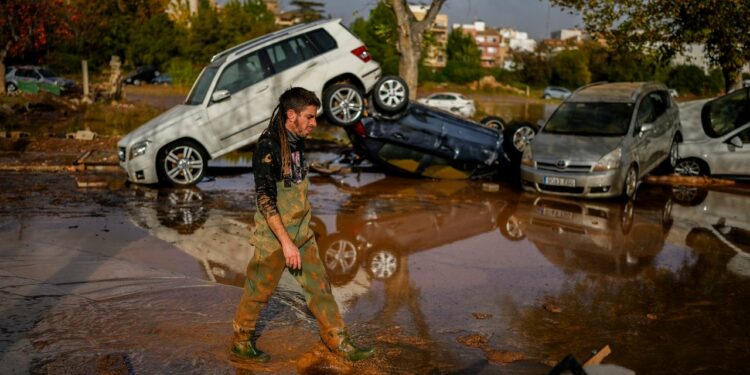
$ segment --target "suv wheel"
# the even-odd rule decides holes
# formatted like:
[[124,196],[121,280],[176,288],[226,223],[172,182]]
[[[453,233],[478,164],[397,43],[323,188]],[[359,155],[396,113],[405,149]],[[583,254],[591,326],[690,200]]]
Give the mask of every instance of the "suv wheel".
[[208,156],[201,146],[191,141],[177,141],[161,149],[157,156],[157,172],[160,182],[166,183],[175,186],[189,186],[198,183],[205,175],[207,168],[207,162]]
[[481,124],[482,124],[486,127],[490,128],[495,129],[501,132],[504,131],[505,127],[506,126],[504,121],[499,117],[493,116],[487,116],[481,120]]
[[341,126],[349,126],[354,124],[359,121],[363,114],[364,108],[364,103],[362,91],[356,86],[350,83],[338,83],[329,87],[324,93],[323,102],[324,112],[329,120],[335,124]]
[[381,78],[375,85],[373,91],[373,98],[376,109],[386,114],[394,114],[402,111],[407,105],[409,101],[409,90],[405,81],[397,76],[389,75]]
[[528,122],[511,122],[505,129],[503,133],[504,137],[503,142],[504,150],[513,162],[520,162],[523,152],[535,136],[537,130],[535,126]]

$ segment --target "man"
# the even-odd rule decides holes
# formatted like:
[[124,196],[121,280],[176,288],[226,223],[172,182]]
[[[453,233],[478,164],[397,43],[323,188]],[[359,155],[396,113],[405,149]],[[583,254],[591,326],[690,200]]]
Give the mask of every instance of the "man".
[[260,137],[253,156],[253,164],[256,188],[257,211],[255,215],[256,230],[253,237],[254,255],[248,265],[244,291],[233,322],[234,338],[231,352],[236,357],[264,362],[270,360],[269,356],[256,348],[251,340],[259,314],[277,285],[284,269],[288,268],[303,289],[308,306],[318,321],[322,340],[332,352],[350,361],[355,361],[367,358],[374,354],[374,349],[358,349],[351,344],[337,305],[332,295],[326,272],[319,257],[313,232],[309,226],[311,210],[307,194],[308,186],[307,173],[303,153],[303,140],[316,128],[316,115],[321,103],[314,93],[303,88],[295,87],[284,92],[279,99],[279,104],[268,127]]

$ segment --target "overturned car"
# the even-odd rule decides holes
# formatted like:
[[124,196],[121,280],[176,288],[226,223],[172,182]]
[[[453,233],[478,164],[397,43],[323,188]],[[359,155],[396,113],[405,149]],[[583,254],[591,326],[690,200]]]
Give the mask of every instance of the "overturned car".
[[536,130],[528,125],[519,132],[520,126],[514,123],[507,126],[495,117],[486,118],[487,125],[461,117],[449,112],[408,100],[408,90],[405,83],[397,76],[385,76],[375,85],[372,95],[373,108],[371,114],[352,126],[345,128],[357,153],[390,173],[409,176],[418,176],[443,179],[456,179],[479,178],[511,170],[513,156],[521,152],[513,145],[515,133],[533,135]]

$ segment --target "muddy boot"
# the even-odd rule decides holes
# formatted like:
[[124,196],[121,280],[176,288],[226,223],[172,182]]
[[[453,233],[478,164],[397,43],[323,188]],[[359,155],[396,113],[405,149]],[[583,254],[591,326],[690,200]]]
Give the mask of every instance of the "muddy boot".
[[236,358],[242,360],[246,360],[258,362],[267,362],[271,359],[269,355],[257,349],[251,340],[252,332],[245,337],[239,338],[235,334],[235,339],[231,348],[231,354]]
[[354,362],[372,357],[375,353],[375,348],[358,348],[352,344],[348,335],[345,331],[332,331],[325,334],[323,340],[327,347],[335,354],[346,360]]

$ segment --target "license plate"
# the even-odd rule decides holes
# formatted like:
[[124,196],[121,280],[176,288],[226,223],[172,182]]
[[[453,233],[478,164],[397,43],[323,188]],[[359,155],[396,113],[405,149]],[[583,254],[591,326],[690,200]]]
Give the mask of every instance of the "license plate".
[[545,176],[544,179],[544,184],[549,185],[560,186],[571,187],[575,187],[575,179],[549,176]]
[[568,219],[569,220],[573,218],[573,213],[566,211],[544,207],[543,207],[539,209],[540,214],[544,216],[556,218]]

